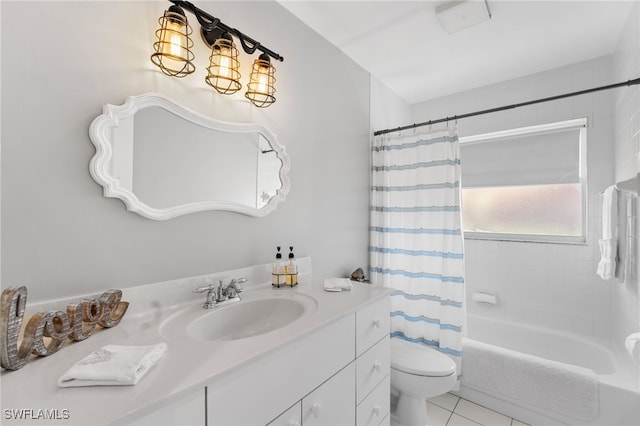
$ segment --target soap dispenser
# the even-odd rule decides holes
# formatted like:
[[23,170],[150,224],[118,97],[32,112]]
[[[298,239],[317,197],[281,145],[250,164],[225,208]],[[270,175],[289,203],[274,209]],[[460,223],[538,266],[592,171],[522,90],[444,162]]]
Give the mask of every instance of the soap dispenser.
[[297,266],[295,261],[295,257],[293,251],[293,246],[290,246],[290,252],[288,256],[289,260],[285,267],[285,283],[290,286],[294,286],[298,284],[297,275]]
[[277,251],[276,258],[273,264],[272,271],[272,285],[279,287],[280,285],[285,283],[284,275],[285,271],[285,266],[282,259],[282,254],[280,253],[281,247],[277,245]]

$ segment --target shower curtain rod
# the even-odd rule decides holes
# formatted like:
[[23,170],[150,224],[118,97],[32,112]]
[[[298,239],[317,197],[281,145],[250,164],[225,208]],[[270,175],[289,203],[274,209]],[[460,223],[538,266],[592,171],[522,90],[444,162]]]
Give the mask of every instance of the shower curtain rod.
[[445,122],[496,112],[549,101],[590,93],[598,91],[611,89],[624,86],[628,86],[640,84],[640,78],[627,81],[593,88],[540,99],[499,107],[448,117],[428,121],[389,129],[375,131],[374,136],[425,126]]

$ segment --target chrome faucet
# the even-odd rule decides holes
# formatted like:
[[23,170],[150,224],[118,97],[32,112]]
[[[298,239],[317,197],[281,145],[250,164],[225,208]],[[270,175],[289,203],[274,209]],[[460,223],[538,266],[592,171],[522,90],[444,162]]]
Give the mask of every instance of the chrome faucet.
[[194,289],[193,293],[200,293],[207,292],[207,297],[203,307],[205,309],[212,309],[220,305],[238,301],[240,300],[238,294],[244,290],[240,284],[247,282],[247,278],[241,278],[237,279],[233,279],[225,286],[223,285],[223,281],[219,280],[218,285],[212,284]]

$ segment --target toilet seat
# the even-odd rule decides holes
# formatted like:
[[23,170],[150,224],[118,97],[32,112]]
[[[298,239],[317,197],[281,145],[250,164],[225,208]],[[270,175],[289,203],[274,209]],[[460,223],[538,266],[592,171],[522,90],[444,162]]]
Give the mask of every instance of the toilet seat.
[[391,358],[391,368],[403,372],[414,375],[433,377],[443,377],[455,374],[456,370],[456,366],[453,360],[447,356],[434,349],[417,344],[408,342],[398,338],[392,338],[390,346]]

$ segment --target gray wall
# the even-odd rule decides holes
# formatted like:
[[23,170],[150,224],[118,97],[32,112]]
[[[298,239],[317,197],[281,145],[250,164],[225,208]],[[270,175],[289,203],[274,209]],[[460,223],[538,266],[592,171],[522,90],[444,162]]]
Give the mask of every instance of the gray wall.
[[[2,101],[2,170],[1,254],[2,287],[27,285],[30,301],[97,292],[109,288],[122,288],[270,262],[278,245],[293,245],[298,256],[312,256],[314,272],[323,276],[340,276],[368,263],[369,74],[274,2],[197,2],[198,6],[285,56],[285,62],[277,64],[277,103],[263,111],[249,105],[241,93],[228,97],[214,93],[203,81],[209,54],[195,33],[197,73],[180,80],[161,74],[149,61],[157,20],[170,2],[1,2]],[[127,96],[149,92],[161,93],[191,109],[218,119],[239,122],[258,121],[272,129],[291,157],[291,189],[287,200],[264,219],[224,211],[196,213],[164,221],[148,220],[127,211],[121,201],[102,197],[102,188],[91,179],[87,167],[95,151],[87,135],[90,123],[101,111],[103,103],[122,104]],[[242,75],[246,79],[252,58],[241,53]]]

